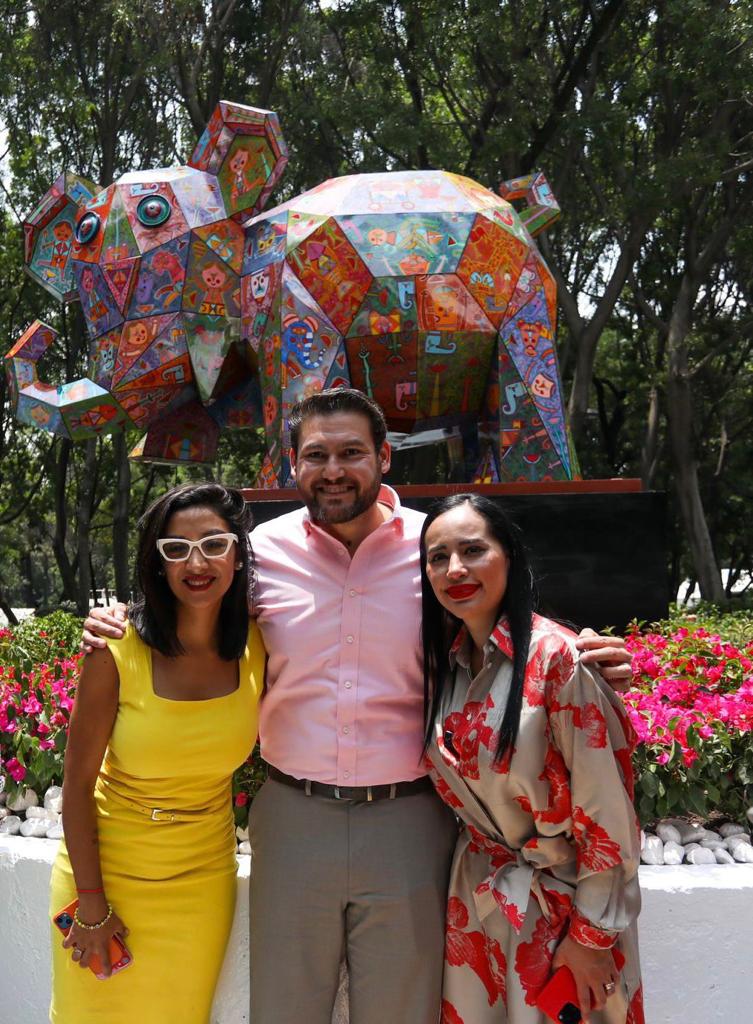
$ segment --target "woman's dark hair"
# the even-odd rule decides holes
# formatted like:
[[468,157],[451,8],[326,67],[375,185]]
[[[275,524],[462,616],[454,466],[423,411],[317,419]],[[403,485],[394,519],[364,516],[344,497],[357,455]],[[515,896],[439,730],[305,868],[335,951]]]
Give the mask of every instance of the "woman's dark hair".
[[463,493],[446,497],[432,505],[422,528],[420,539],[420,551],[422,582],[422,639],[424,662],[424,693],[426,717],[426,748],[430,742],[433,724],[449,675],[448,654],[460,621],[445,610],[436,597],[428,579],[425,537],[428,529],[439,516],[466,503],[485,519],[492,535],[504,549],[509,558],[507,585],[496,617],[507,616],[513,651],[513,671],[508,701],[499,731],[495,760],[500,760],[516,740],[519,724],[535,603],[535,590],[531,568],[519,529],[497,503],[482,495]]
[[242,657],[246,646],[249,623],[249,583],[254,569],[248,537],[253,518],[240,491],[212,482],[175,487],[153,503],[139,521],[139,539],[137,557],[137,581],[140,593],[128,615],[142,640],[149,646],[170,658],[184,653],[177,635],[176,599],[168,584],[156,542],[165,535],[167,524],[174,514],[184,509],[199,507],[210,509],[227,522],[229,532],[237,534],[236,561],[242,565],[234,574],[231,585],[223,597],[219,619],[218,653],[223,660],[235,660]]

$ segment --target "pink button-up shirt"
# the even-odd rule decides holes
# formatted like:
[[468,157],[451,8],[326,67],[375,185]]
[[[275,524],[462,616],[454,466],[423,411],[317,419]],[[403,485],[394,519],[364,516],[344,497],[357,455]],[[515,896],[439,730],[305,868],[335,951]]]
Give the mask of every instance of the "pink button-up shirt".
[[256,527],[251,536],[258,578],[254,608],[268,654],[266,689],[260,708],[259,722],[262,754],[269,763],[295,777],[344,786],[377,785],[415,779],[425,774],[421,761],[423,742],[423,687],[420,648],[420,591],[419,536],[424,515],[401,506],[396,492],[383,485],[378,499],[392,508],[392,516],[364,540],[351,558],[344,545],[313,523],[303,508]]

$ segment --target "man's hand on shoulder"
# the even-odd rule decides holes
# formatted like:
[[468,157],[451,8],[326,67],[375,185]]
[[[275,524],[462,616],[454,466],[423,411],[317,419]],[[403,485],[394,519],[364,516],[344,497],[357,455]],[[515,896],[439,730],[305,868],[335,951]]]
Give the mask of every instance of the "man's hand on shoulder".
[[108,608],[98,607],[92,608],[84,623],[81,648],[85,654],[90,654],[93,650],[105,648],[107,639],[120,639],[124,636],[127,619],[127,606],[121,602]]
[[623,692],[630,688],[632,680],[632,655],[626,650],[624,638],[615,636],[600,636],[592,629],[586,628],[581,631],[576,641],[576,646],[581,652],[581,663],[595,665],[601,675],[616,691]]

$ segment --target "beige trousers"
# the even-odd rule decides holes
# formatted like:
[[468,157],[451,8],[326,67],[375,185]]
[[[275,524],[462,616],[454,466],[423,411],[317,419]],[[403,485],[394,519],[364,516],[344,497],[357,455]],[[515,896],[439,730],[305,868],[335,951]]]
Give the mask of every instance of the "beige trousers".
[[457,836],[456,820],[433,792],[362,804],[313,796],[269,779],[252,804],[249,827],[252,850],[250,901],[251,1024],[330,1024],[342,956],[348,961],[351,1024],[438,1024],[441,995],[446,897],[450,863]]

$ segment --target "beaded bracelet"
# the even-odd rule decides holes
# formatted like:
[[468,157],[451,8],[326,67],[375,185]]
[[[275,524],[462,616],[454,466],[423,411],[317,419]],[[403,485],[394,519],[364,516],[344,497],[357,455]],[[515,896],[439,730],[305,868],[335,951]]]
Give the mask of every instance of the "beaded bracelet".
[[79,916],[78,907],[74,912],[73,918],[78,927],[88,931],[93,931],[99,929],[109,922],[113,914],[113,908],[111,904],[107,902],[107,914],[101,921],[95,924],[88,924],[82,921]]

